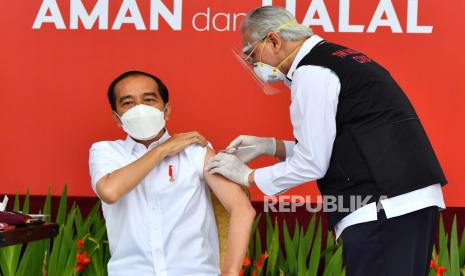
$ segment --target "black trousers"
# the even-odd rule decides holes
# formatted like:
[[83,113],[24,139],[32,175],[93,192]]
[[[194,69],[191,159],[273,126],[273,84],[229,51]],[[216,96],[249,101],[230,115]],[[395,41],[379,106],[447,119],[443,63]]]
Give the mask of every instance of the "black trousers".
[[341,236],[343,243],[343,257],[347,270],[347,276],[420,276],[427,275],[429,271],[429,264],[431,259],[433,242],[438,213],[438,207],[430,207],[398,217],[387,219],[383,210],[378,213],[378,221],[357,224],[349,227],[344,230]]

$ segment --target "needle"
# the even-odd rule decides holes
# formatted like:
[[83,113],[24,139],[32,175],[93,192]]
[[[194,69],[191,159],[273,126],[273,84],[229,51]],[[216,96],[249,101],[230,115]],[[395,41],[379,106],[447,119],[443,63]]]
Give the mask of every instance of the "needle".
[[220,150],[219,152],[228,153],[233,153],[239,150],[254,148],[257,146],[253,145],[252,145],[250,146],[234,147],[227,149]]

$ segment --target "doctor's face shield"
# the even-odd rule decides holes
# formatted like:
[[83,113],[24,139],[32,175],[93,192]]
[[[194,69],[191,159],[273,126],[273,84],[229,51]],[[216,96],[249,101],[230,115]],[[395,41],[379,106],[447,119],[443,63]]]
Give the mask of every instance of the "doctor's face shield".
[[272,45],[270,39],[268,38],[271,33],[275,33],[279,37],[278,33],[281,29],[286,28],[294,24],[299,24],[295,21],[290,21],[277,28],[276,32],[269,32],[259,40],[249,41],[248,33],[244,33],[244,43],[242,47],[237,47],[232,49],[234,55],[239,62],[265,94],[270,95],[276,94],[286,90],[282,82],[286,80],[286,75],[280,71],[280,67],[292,55],[290,54],[285,58],[280,61],[277,65],[273,66],[263,61],[263,54],[267,45]]
[[284,80],[286,77],[278,68],[262,62],[262,55],[268,41],[267,35],[260,40],[249,42],[241,48],[237,47],[232,49],[234,55],[239,62],[249,75],[265,94],[270,95],[276,94],[281,92],[285,89],[280,82]]

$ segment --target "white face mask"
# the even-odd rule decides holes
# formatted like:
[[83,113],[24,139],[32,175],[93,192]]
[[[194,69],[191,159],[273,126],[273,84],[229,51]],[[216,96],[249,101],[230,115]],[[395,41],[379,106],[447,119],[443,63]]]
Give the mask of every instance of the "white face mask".
[[261,61],[264,48],[266,45],[268,37],[266,38],[263,45],[261,49],[260,57],[260,61],[253,63],[253,69],[258,78],[264,82],[275,82],[282,81],[286,80],[286,75],[278,69],[299,49],[303,42],[299,45],[292,51],[276,66],[272,66]]
[[135,139],[145,141],[152,139],[164,128],[165,124],[164,114],[165,108],[163,112],[156,108],[144,104],[140,104],[133,107],[124,113],[120,118],[122,125],[123,130],[130,136]]
[[257,76],[260,79],[264,82],[275,82],[282,81],[286,79],[286,75],[279,70],[277,68],[262,62],[257,62],[253,64],[253,68],[254,72]]

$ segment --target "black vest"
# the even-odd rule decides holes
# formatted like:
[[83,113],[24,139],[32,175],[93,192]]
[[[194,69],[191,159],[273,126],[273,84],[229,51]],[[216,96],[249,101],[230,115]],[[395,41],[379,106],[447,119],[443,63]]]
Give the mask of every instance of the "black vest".
[[[338,76],[341,86],[336,117],[337,131],[329,166],[325,176],[317,182],[322,195],[336,196],[341,207],[349,208],[351,204],[349,196],[372,197],[367,203],[378,202],[380,196],[391,197],[399,195],[437,183],[446,184],[447,182],[427,136],[413,107],[402,90],[387,70],[360,52],[335,44],[325,42],[317,45],[302,59],[298,66],[311,65],[321,66],[330,69]],[[330,229],[334,227],[336,223],[351,212],[345,210],[327,212]]]

